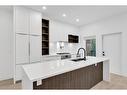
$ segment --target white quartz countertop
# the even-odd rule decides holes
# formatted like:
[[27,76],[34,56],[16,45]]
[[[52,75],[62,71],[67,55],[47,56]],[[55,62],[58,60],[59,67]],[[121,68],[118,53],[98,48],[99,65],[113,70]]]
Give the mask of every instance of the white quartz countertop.
[[47,61],[43,61],[35,64],[31,64],[25,65],[22,66],[24,71],[28,77],[30,79],[28,80],[35,81],[41,79],[43,79],[57,75],[67,72],[71,71],[84,67],[94,64],[104,61],[109,60],[108,58],[102,57],[93,57],[87,56],[87,60],[85,61],[79,61],[75,62],[70,60],[72,59],[59,60]]

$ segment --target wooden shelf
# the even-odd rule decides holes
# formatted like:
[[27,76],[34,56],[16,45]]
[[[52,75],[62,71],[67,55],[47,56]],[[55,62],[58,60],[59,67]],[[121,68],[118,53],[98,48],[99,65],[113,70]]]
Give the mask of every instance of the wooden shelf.
[[49,33],[42,33],[42,35],[49,35]]
[[46,26],[42,25],[43,28],[48,28],[48,26]]
[[49,53],[49,20],[43,19],[42,20],[42,55],[48,55]]
[[49,42],[49,40],[42,40],[42,42]]
[[49,49],[49,47],[42,47],[42,49]]

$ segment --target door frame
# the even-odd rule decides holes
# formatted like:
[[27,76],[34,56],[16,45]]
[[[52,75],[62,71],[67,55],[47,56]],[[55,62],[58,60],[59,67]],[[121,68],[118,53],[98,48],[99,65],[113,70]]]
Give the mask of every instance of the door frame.
[[96,40],[96,35],[92,35],[94,36],[84,36],[84,40],[90,39],[94,39],[95,38]]
[[[85,50],[86,48],[86,40],[92,39],[96,39],[96,35],[92,35],[90,36],[84,36],[83,39],[84,39],[83,43]],[[96,46],[97,44],[97,39],[96,41]],[[96,52],[97,50],[97,45],[96,47]],[[97,56],[97,51],[96,54]]]

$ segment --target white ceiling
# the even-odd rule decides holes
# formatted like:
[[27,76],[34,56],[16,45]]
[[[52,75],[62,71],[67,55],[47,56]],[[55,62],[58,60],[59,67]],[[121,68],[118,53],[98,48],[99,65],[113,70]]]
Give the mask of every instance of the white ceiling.
[[[58,20],[64,22],[79,26],[80,26],[94,22],[98,20],[104,19],[108,17],[124,13],[125,12],[127,12],[127,6],[87,6],[83,5],[85,6],[46,6],[47,8],[46,10],[42,10],[42,6],[29,6],[29,7],[42,12],[45,15],[51,18],[52,19]],[[67,16],[66,17],[62,17],[62,15],[64,12]],[[80,21],[78,22],[76,22],[76,18],[79,18]]]

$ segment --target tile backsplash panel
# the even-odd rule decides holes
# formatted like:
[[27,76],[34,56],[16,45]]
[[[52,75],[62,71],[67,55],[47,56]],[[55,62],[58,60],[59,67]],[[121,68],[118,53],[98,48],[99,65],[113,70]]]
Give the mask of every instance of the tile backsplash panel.
[[57,42],[55,42],[53,43],[48,44],[50,45],[50,49],[48,50],[50,50],[50,54],[55,54],[59,52],[63,52],[74,53],[74,55],[77,51],[79,47],[79,44],[75,43],[64,43],[64,45],[61,49],[59,43]]

